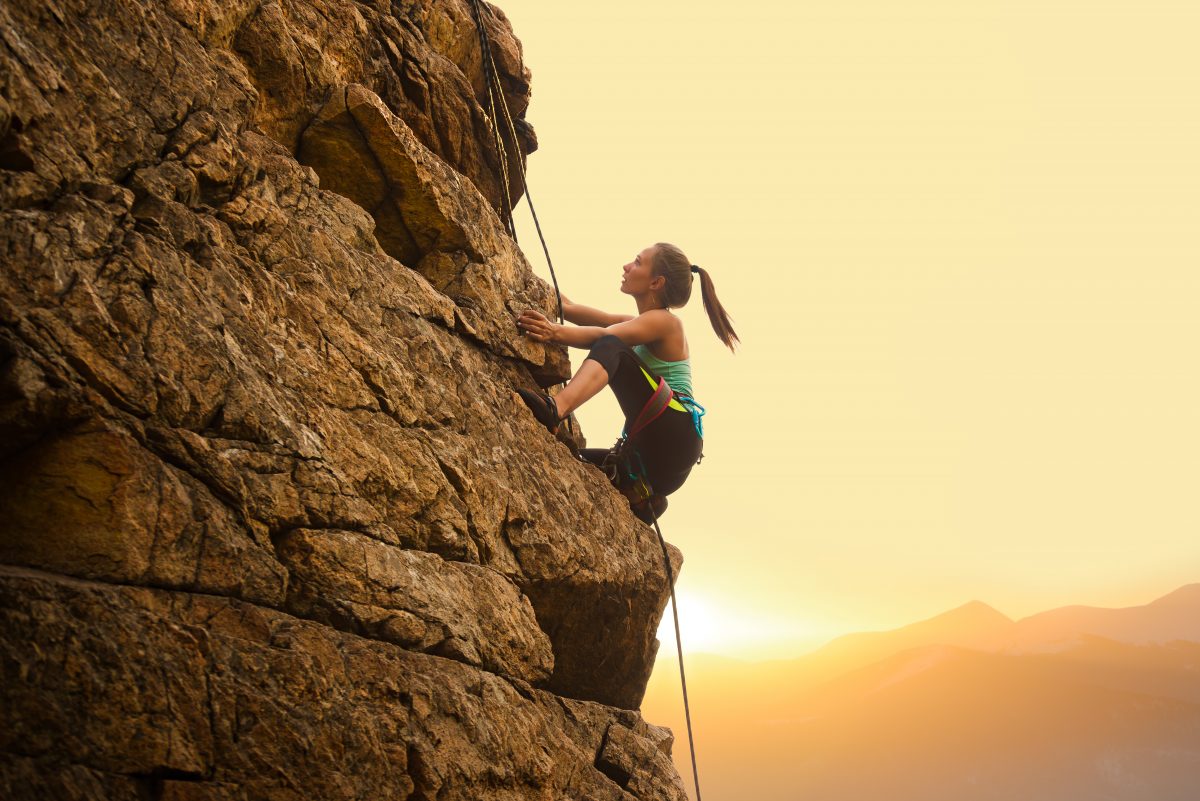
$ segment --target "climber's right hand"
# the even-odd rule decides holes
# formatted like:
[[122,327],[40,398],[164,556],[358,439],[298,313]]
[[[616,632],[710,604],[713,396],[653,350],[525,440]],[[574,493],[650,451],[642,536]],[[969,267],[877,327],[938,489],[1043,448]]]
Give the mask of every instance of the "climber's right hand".
[[551,343],[557,341],[557,333],[562,326],[548,319],[541,312],[534,310],[524,310],[518,318],[518,326],[524,334],[537,341],[545,343]]

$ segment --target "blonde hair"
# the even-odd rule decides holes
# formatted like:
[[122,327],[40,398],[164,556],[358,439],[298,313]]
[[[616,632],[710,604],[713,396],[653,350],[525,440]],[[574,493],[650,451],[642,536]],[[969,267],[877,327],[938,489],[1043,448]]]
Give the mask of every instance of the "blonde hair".
[[741,342],[732,326],[730,318],[717,297],[712,280],[707,271],[691,263],[681,249],[669,243],[656,243],[651,265],[651,274],[666,279],[661,297],[668,308],[679,308],[685,306],[690,299],[694,273],[700,276],[703,306],[717,335],[726,346],[733,350]]

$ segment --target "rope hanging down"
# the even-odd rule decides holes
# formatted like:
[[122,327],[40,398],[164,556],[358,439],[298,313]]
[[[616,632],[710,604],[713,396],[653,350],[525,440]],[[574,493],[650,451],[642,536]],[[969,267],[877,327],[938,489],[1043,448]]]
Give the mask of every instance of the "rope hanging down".
[[676,638],[683,699],[693,777],[696,791],[696,801],[701,801],[701,794],[690,712],[690,708],[685,675],[680,627],[676,598],[674,590],[674,575],[666,544],[652,502],[649,507],[655,530],[661,546],[668,577],[675,634]]
[[526,200],[548,265],[556,295],[558,322],[564,323],[562,297],[550,255],[531,196],[515,127],[499,78],[490,43],[483,21],[483,12],[481,0],[472,0],[472,7],[479,39],[491,114],[489,121],[494,138],[502,180],[503,205],[505,212],[505,225],[513,240],[517,241],[508,173],[508,158],[497,114],[497,98],[506,124],[509,140],[512,145]]

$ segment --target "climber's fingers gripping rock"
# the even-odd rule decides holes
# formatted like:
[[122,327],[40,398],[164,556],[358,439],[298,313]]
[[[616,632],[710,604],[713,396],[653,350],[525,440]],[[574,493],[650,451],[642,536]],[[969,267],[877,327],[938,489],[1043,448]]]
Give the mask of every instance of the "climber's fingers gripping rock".
[[534,310],[524,310],[518,318],[518,327],[529,337],[540,342],[555,342],[555,336],[560,326],[547,318],[541,312]]

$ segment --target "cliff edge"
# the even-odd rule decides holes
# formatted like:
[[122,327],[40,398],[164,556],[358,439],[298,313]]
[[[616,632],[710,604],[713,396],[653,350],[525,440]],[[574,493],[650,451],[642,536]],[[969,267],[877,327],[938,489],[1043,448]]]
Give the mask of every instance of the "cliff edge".
[[670,759],[671,735],[637,714],[657,647],[654,635],[669,593],[660,545],[596,469],[574,460],[511,395],[513,386],[549,385],[568,374],[566,353],[521,338],[512,320],[521,308],[553,309],[552,291],[531,270],[498,218],[506,171],[514,194],[522,191],[516,162],[537,146],[525,121],[530,77],[507,19],[491,6],[483,19],[521,144],[500,165],[491,142],[479,45],[470,1],[356,2],[352,0],[13,0],[0,5],[0,576],[0,797],[119,799],[686,799]]

